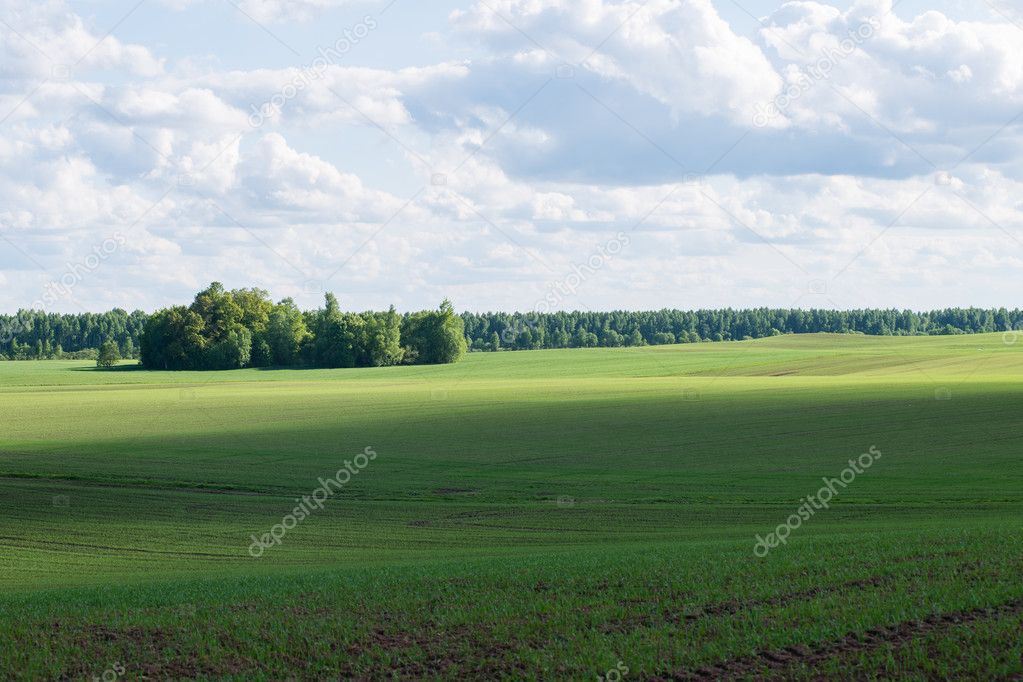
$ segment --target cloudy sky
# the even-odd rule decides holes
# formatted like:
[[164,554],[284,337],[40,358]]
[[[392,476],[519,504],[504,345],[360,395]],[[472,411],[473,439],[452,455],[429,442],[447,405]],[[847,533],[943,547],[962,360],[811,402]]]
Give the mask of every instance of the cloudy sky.
[[1023,257],[1023,15],[1010,0],[833,0],[832,4],[759,0],[240,0],[0,0],[0,312],[32,307],[58,311],[153,308],[184,301],[214,278],[230,287],[259,286],[313,308],[332,289],[348,309],[430,307],[449,296],[460,310],[490,310],[739,307],[875,307],[1018,306]]

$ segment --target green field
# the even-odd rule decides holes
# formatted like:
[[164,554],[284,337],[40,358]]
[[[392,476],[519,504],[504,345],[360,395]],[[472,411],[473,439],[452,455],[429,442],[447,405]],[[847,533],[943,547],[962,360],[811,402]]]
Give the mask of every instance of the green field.
[[[1020,679],[1023,667],[1023,343],[999,334],[945,337],[786,336],[745,342],[628,348],[472,354],[456,365],[342,370],[247,370],[211,373],[150,373],[129,367],[100,372],[85,362],[0,362],[0,679],[92,679],[121,666],[117,679],[598,679],[674,679],[946,679]],[[765,558],[754,556],[755,535],[768,535],[824,484],[871,447],[884,454]],[[297,503],[367,447],[378,455],[258,559],[249,555],[253,535],[268,533]]]

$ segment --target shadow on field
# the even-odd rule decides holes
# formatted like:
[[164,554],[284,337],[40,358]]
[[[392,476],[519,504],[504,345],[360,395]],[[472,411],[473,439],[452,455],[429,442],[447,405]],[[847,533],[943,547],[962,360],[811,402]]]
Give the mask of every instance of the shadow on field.
[[77,372],[101,372],[108,373],[129,372],[152,371],[144,368],[140,363],[136,362],[132,364],[120,364],[113,367],[106,368],[96,367],[79,367],[69,368],[68,371]]

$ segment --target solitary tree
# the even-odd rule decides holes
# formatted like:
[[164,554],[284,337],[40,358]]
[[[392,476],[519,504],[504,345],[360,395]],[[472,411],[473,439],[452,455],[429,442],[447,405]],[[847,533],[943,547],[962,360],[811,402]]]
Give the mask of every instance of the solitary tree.
[[116,365],[121,358],[117,343],[111,339],[107,339],[101,346],[97,360],[97,367],[104,368],[110,368]]

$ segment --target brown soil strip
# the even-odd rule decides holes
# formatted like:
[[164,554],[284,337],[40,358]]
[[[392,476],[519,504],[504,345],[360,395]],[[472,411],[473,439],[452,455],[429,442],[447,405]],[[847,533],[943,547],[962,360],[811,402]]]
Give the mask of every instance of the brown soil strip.
[[734,600],[710,604],[702,607],[701,612],[689,614],[675,618],[680,621],[696,620],[706,616],[729,615],[754,608],[767,607],[779,607],[788,605],[792,603],[801,602],[851,590],[878,587],[891,583],[894,578],[888,577],[874,576],[866,579],[858,579],[834,585],[814,587],[767,598],[744,601]]
[[455,677],[489,679],[512,676],[524,672],[525,666],[506,659],[513,647],[510,643],[497,640],[485,623],[441,628],[411,630],[385,625],[374,627],[366,638],[350,645],[346,650],[354,658],[375,651],[384,651],[389,662],[386,671],[380,668],[380,663],[372,664],[370,670],[342,670],[342,676],[351,679],[380,679],[385,676],[400,679],[416,679],[426,677]]
[[894,578],[890,576],[873,576],[866,579],[858,579],[834,585],[814,587],[771,597],[743,601],[736,599],[693,607],[692,611],[680,613],[674,610],[666,610],[660,618],[650,614],[638,614],[604,623],[598,629],[605,634],[629,632],[642,627],[651,627],[663,623],[688,623],[710,617],[728,615],[763,607],[781,607],[792,603],[805,601],[851,590],[878,587],[892,583]]
[[732,680],[753,677],[761,679],[767,676],[784,676],[785,672],[797,666],[814,667],[836,656],[872,650],[887,645],[899,646],[929,633],[992,618],[1023,613],[1023,597],[997,606],[933,615],[921,619],[873,628],[863,633],[850,633],[838,639],[809,646],[798,645],[772,650],[763,650],[752,655],[716,664],[693,671],[685,670],[659,678],[670,680]]

